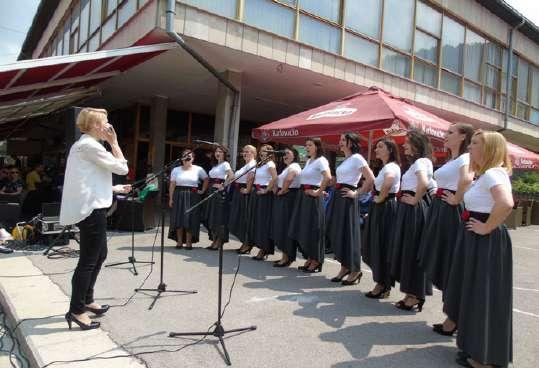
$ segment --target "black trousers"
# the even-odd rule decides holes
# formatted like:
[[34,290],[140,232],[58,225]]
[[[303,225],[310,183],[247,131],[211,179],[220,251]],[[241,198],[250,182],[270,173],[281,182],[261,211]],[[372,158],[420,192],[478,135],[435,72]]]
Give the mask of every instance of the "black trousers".
[[72,279],[72,293],[70,305],[70,312],[76,314],[82,314],[85,310],[85,305],[90,304],[94,302],[94,286],[102,265],[107,255],[106,220],[106,209],[95,209],[89,216],[77,224],[80,230],[80,257]]

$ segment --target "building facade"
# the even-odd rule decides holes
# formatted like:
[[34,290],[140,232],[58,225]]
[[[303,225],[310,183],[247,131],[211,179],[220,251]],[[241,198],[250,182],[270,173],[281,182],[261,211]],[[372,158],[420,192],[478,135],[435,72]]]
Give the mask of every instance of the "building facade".
[[[224,117],[234,108],[241,112],[237,119],[240,127],[239,144],[248,141],[251,128],[374,86],[413,101],[420,106],[450,121],[471,123],[479,127],[501,130],[512,142],[539,152],[539,29],[502,1],[444,0],[184,0],[176,2],[174,30],[241,91],[241,106],[223,106],[228,92],[184,51],[174,50],[157,57],[102,85],[102,96],[92,101],[113,109],[128,109],[134,116],[133,153],[136,162],[138,142],[148,143],[154,165],[169,158],[158,145],[166,141],[171,156],[174,148],[191,142],[191,137],[218,138]],[[42,0],[22,50],[20,59],[37,58],[171,41],[165,33],[166,0]],[[164,129],[166,134],[144,136],[138,126],[150,124],[149,131]],[[148,120],[141,119],[147,109]]]

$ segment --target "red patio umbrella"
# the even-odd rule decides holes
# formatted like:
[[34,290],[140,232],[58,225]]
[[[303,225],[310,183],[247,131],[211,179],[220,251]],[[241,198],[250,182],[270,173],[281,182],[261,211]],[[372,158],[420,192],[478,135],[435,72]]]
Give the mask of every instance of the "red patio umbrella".
[[387,135],[402,132],[413,127],[420,129],[432,138],[441,140],[451,123],[415,106],[404,99],[396,97],[376,87],[372,87],[366,92],[355,94],[313,109],[308,110],[274,122],[253,129],[252,137],[263,142],[272,141],[281,143],[302,144],[306,137],[314,136],[325,137],[328,142],[334,141],[334,137],[345,132],[358,132],[363,135],[369,135],[374,139]]
[[507,145],[510,157],[513,164],[514,168],[521,169],[539,170],[539,154],[529,151],[521,147],[514,144],[508,142]]

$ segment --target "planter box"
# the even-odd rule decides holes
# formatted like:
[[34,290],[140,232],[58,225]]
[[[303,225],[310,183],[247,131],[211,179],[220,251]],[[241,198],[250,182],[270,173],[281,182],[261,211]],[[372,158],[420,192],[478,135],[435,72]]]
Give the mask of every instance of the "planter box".
[[532,225],[539,225],[539,201],[537,201],[533,203],[533,204],[531,212],[531,221],[530,221]]
[[515,229],[522,224],[522,220],[523,208],[521,207],[517,207],[517,208],[512,210],[511,214],[506,218],[505,223],[506,226],[511,229]]

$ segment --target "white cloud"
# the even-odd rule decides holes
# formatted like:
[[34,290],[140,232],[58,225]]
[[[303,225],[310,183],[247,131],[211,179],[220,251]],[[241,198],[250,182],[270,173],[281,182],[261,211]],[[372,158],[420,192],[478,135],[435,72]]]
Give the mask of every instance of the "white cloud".
[[510,5],[523,15],[530,20],[535,23],[536,26],[539,26],[539,1],[533,0],[506,0],[504,1]]

